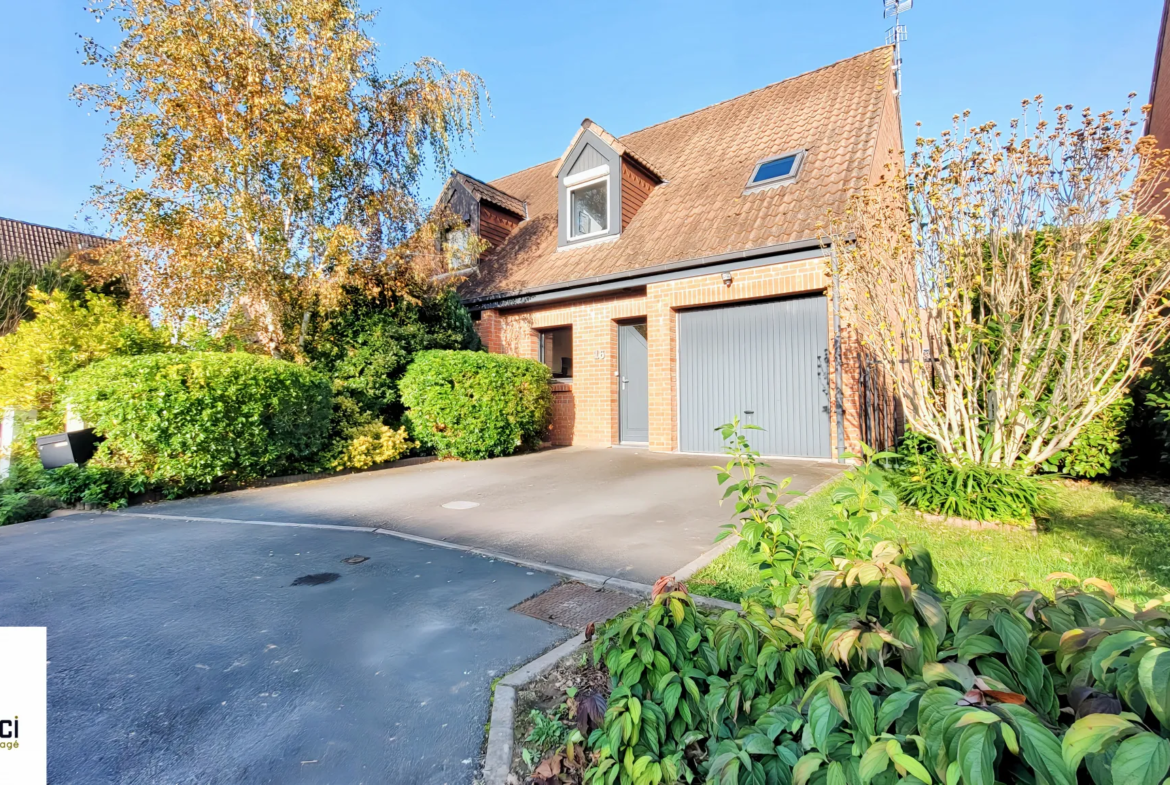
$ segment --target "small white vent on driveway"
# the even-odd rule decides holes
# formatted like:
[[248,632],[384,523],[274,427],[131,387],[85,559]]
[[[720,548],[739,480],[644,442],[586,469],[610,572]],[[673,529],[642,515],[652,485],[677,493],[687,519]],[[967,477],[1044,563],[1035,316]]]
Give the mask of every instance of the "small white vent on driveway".
[[452,501],[442,505],[443,508],[450,509],[462,510],[474,508],[479,506],[479,503],[468,501]]

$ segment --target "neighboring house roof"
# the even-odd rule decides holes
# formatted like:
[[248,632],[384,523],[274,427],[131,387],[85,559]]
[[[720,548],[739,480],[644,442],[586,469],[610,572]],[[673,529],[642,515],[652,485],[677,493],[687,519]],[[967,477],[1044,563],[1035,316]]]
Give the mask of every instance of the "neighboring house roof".
[[[694,259],[814,239],[829,209],[842,209],[851,192],[875,179],[875,160],[887,160],[877,146],[890,140],[900,148],[900,128],[878,135],[883,113],[898,114],[891,73],[892,47],[883,47],[615,139],[625,153],[667,180],[655,187],[618,240],[558,251],[558,159],[491,181],[488,185],[527,203],[527,219],[500,245],[480,260],[479,274],[465,282],[460,292],[469,300],[523,293],[530,289]],[[799,176],[787,185],[744,193],[755,164],[763,158],[798,150],[807,151]],[[601,127],[587,120],[596,133]]]
[[58,259],[76,251],[97,248],[112,244],[112,240],[100,236],[34,224],[12,219],[0,218],[0,262],[23,259],[39,269],[48,266]]
[[527,208],[524,201],[465,173],[453,169],[452,177],[463,185],[477,201],[485,200],[513,213],[519,217],[523,218],[527,217]]

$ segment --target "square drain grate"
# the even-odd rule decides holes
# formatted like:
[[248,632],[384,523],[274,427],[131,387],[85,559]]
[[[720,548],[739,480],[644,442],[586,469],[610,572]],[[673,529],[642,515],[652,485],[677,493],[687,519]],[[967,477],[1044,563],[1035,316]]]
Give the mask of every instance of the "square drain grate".
[[566,582],[558,585],[515,606],[511,610],[538,619],[551,622],[563,627],[583,631],[590,622],[602,622],[628,609],[638,602],[638,598],[619,592],[595,588],[576,582]]

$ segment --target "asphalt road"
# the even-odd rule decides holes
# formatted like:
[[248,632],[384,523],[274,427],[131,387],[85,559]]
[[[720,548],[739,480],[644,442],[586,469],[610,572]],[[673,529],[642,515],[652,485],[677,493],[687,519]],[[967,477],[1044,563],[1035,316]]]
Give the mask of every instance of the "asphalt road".
[[[364,532],[157,520],[86,514],[6,527],[0,533],[0,625],[48,627],[49,779],[51,783],[233,783],[470,783],[476,773],[488,710],[490,681],[570,636],[570,631],[508,611],[512,605],[551,586],[556,579],[507,564]],[[298,577],[336,573],[318,585],[294,585]],[[355,554],[370,557],[359,565],[341,563]]]

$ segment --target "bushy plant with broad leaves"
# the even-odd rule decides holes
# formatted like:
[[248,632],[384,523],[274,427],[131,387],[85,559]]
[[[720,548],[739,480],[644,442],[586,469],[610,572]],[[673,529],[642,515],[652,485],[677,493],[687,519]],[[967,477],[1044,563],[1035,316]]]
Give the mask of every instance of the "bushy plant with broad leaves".
[[238,483],[291,470],[316,459],[325,442],[330,420],[331,398],[328,381],[304,367],[284,361],[249,354],[192,352],[109,359],[89,366],[70,378],[64,392],[87,422],[106,438],[91,463],[94,468],[109,468],[144,477],[150,485],[170,495],[208,488],[219,482]]
[[551,371],[544,364],[531,360],[481,352],[436,350],[418,353],[400,383],[403,401],[407,408],[406,420],[413,438],[441,455],[473,460],[510,455],[520,449],[538,447],[551,421]]
[[[58,402],[59,388],[71,374],[93,362],[111,357],[166,352],[174,349],[164,331],[153,327],[146,317],[123,308],[116,299],[89,292],[74,300],[64,289],[47,294],[34,289],[29,296],[29,305],[36,317],[21,322],[14,332],[0,337],[0,405],[47,412]],[[52,425],[58,431],[63,422]]]
[[61,506],[60,501],[52,496],[42,493],[28,493],[23,492],[0,494],[0,525],[7,525],[47,517],[49,513]]
[[846,453],[844,457],[856,460],[858,464],[844,474],[843,480],[831,493],[833,513],[832,532],[825,542],[826,551],[834,556],[855,559],[862,558],[871,553],[875,545],[889,534],[889,523],[898,506],[896,494],[886,481],[885,476],[877,463],[897,457],[892,453],[875,451],[862,443],[860,456]]
[[1162,785],[1170,768],[1170,597],[1138,607],[1115,596],[1109,583],[1057,573],[1053,595],[1026,588],[1013,595],[977,594],[954,597],[938,590],[931,555],[911,545],[881,539],[863,559],[837,557],[831,567],[800,583],[782,606],[767,605],[770,591],[747,597],[740,612],[702,613],[680,583],[660,580],[649,606],[632,610],[605,625],[597,635],[593,657],[608,670],[613,688],[604,722],[588,739],[590,766],[582,780],[593,785],[699,782],[723,785],[995,785],[1000,782],[1039,785]]
[[313,314],[303,350],[312,368],[332,379],[335,397],[352,400],[361,411],[371,414],[387,423],[397,423],[404,413],[398,384],[418,352],[429,350],[478,350],[482,345],[469,315],[453,290],[432,290],[412,277],[403,275],[401,279],[365,281],[344,288],[344,296],[336,307],[323,307]]
[[760,590],[769,592],[775,604],[782,604],[790,589],[832,563],[823,549],[794,531],[785,497],[796,492],[786,491],[791,477],[778,482],[762,474],[760,470],[768,465],[761,461],[759,453],[752,449],[744,431],[758,430],[758,426],[741,426],[737,418],[719,428],[729,459],[725,466],[716,466],[718,483],[724,487],[722,503],[734,497],[735,519],[721,527],[716,543],[732,535],[739,537],[736,546],[760,571]]
[[367,469],[375,465],[396,460],[418,445],[411,441],[405,428],[401,427],[395,429],[377,421],[370,421],[347,430],[341,439],[333,445],[333,451],[328,461],[329,468],[340,471],[350,469]]
[[1076,478],[1091,478],[1107,476],[1123,470],[1127,462],[1126,454],[1130,441],[1126,428],[1134,409],[1132,397],[1127,396],[1101,412],[1084,426],[1071,445],[1041,467],[1043,471],[1053,472]]

